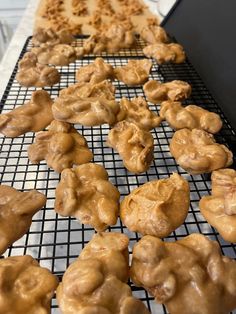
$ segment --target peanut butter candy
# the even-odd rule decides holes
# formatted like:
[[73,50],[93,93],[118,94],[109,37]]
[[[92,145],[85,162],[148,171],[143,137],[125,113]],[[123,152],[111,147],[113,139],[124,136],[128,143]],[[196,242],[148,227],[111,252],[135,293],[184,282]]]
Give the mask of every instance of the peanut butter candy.
[[46,203],[46,197],[41,193],[35,190],[32,190],[28,192],[21,192],[17,190],[12,187],[4,185],[0,185],[0,255],[4,253],[8,247],[23,236],[29,229],[32,222],[32,218],[34,214],[40,210]]
[[43,160],[46,160],[48,167],[53,168],[56,172],[60,173],[63,169],[70,168],[74,165],[78,165],[89,162],[93,158],[93,154],[89,149],[87,145],[86,139],[79,133],[76,130],[71,124],[54,120],[53,120],[49,127],[50,128],[46,131],[41,132],[36,135],[35,143],[34,143],[28,147],[28,156],[30,160],[33,164],[36,164]]
[[53,119],[52,110],[52,100],[47,92],[43,90],[37,90],[32,93],[32,96],[30,101],[23,104],[9,112],[8,113],[0,114],[0,132],[6,136],[11,137],[16,137],[23,134],[27,132],[36,132],[42,130],[50,124]]
[[35,87],[39,87],[52,86],[56,84],[60,81],[60,75],[57,69],[56,68],[45,65],[39,63],[38,60],[37,55],[32,52],[27,52],[19,63],[19,70],[16,76],[16,80],[18,81],[20,85],[28,87],[34,86]]
[[60,309],[63,314],[93,314],[97,313],[102,314],[148,314],[149,312],[142,302],[132,296],[131,288],[126,283],[128,279],[129,272],[128,259],[128,238],[124,234],[108,232],[110,233],[103,233],[95,234],[92,239],[85,247],[76,261],[72,263],[66,271],[57,290],[57,299]]
[[28,255],[23,256],[17,256],[0,259],[0,313],[19,314],[47,314],[51,313],[51,300],[58,284],[58,279],[45,268],[41,267],[35,259]]
[[236,242],[236,171],[232,169],[221,169],[212,172],[211,178],[212,182],[212,191],[211,195],[205,196],[202,197],[199,204],[200,210],[202,214],[208,222],[210,224],[215,227],[220,234],[224,240],[231,242]]
[[154,296],[156,301],[163,304],[167,307],[169,313],[174,314],[227,314],[236,308],[236,261],[225,256],[222,256],[219,245],[216,241],[212,241],[200,234],[192,234],[184,238],[175,242],[163,242],[158,238],[151,236],[145,236],[134,246],[132,263],[131,268],[131,277],[135,285],[144,287],[150,294]]
[[83,223],[91,225],[98,231],[104,231],[108,226],[115,225],[117,220],[119,207],[119,200],[120,194],[116,187],[112,185],[112,183],[108,181],[108,174],[103,166],[93,163],[86,163],[88,164],[81,165],[72,169],[65,169],[61,175],[61,180],[56,189],[56,194],[55,209],[61,216],[71,216],[75,217]]
[[133,190],[130,194],[125,197],[121,203],[121,214],[120,214],[122,222],[128,227],[128,229],[134,232],[138,232],[144,235],[151,235],[159,237],[165,237],[181,225],[182,225],[187,216],[190,202],[190,194],[188,182],[175,172],[168,179],[155,180],[148,182]]
[[196,174],[207,173],[211,172],[215,170],[227,167],[232,164],[233,160],[232,158],[233,156],[231,151],[224,145],[219,144],[215,142],[213,135],[199,129],[195,129],[191,130],[185,128],[175,132],[170,142],[170,151],[172,155],[176,160],[179,165],[188,172],[192,174]]

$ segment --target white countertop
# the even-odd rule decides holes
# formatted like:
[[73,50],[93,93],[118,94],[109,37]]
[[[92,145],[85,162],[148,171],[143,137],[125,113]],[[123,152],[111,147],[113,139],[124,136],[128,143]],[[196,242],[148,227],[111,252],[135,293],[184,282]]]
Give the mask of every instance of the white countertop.
[[34,18],[35,12],[38,6],[40,0],[30,0],[28,5],[22,18],[16,30],[8,47],[0,64],[0,99],[1,99],[9,79],[11,75],[15,65],[19,57],[19,55],[28,36],[31,36],[33,31]]

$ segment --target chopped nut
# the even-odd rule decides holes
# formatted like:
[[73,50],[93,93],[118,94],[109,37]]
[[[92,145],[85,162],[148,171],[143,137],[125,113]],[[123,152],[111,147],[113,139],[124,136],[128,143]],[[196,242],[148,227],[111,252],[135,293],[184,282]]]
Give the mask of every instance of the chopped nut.
[[72,11],[73,15],[78,16],[87,16],[88,14],[88,10],[86,0],[72,0],[72,9],[73,7]]

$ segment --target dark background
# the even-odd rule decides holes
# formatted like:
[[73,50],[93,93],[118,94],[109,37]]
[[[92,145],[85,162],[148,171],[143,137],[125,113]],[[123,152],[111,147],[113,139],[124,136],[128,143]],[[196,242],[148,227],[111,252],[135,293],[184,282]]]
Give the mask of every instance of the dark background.
[[175,8],[169,16],[163,21],[162,25],[170,35],[174,36],[179,43],[183,45],[188,57],[212,94],[235,130],[236,130],[236,0],[179,0]]

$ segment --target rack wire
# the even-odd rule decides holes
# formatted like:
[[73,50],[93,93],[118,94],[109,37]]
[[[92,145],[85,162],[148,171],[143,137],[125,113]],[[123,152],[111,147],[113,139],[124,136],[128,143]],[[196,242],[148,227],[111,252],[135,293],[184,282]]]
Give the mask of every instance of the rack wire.
[[[73,218],[60,216],[54,212],[55,189],[59,181],[59,175],[47,167],[46,163],[42,162],[38,165],[34,165],[29,162],[27,155],[27,148],[34,140],[35,134],[30,132],[16,138],[0,137],[0,182],[23,191],[36,188],[47,196],[47,205],[34,216],[29,232],[11,246],[4,255],[5,257],[15,255],[30,254],[39,261],[41,266],[47,267],[60,279],[70,263],[76,259],[85,244],[89,242],[95,229],[82,225]],[[106,140],[109,130],[108,125],[93,127],[84,127],[80,125],[76,125],[77,130],[84,135],[94,155],[94,162],[103,165],[108,172],[110,181],[117,186],[121,195],[121,199],[135,188],[149,181],[168,177],[173,172],[177,172],[187,179],[190,185],[191,193],[191,205],[185,223],[163,241],[172,241],[180,239],[194,232],[201,233],[218,242],[224,255],[236,258],[236,246],[223,240],[216,230],[207,223],[200,213],[198,206],[199,201],[202,196],[210,193],[211,184],[209,175],[190,175],[177,165],[170,153],[168,144],[173,135],[173,131],[165,121],[160,126],[152,131],[154,138],[154,160],[150,168],[147,172],[137,175],[128,172],[124,167],[122,161],[117,153],[106,145]],[[184,63],[179,65],[166,65],[158,66],[154,60],[150,78],[165,82],[177,79],[186,81],[193,87],[192,95],[185,103],[193,103],[218,113],[225,124],[217,137],[217,141],[226,145],[235,153],[235,133],[222,112],[197,73],[188,60]],[[31,98],[31,93],[36,88],[26,88],[19,85],[15,78],[17,71],[17,63],[1,101],[0,112],[5,113],[22,104]],[[57,67],[61,74],[61,82],[51,87],[46,89],[54,99],[61,89],[75,83],[75,73],[77,69],[94,61],[97,56],[89,55],[69,65],[70,66]],[[123,66],[132,58],[140,59],[144,57],[142,50],[144,43],[139,38],[137,48],[122,51],[115,55],[102,53],[102,57],[113,66]],[[153,314],[167,313],[164,306],[156,304],[153,299],[144,289],[136,287],[130,283],[135,296],[142,300]],[[124,96],[130,98],[140,96],[145,97],[141,86],[137,87],[129,87],[121,82],[115,81],[116,93],[116,99],[120,100]],[[132,252],[133,245],[140,239],[140,235],[129,231],[118,218],[117,224],[109,229],[109,231],[126,233],[130,239],[129,251]],[[31,37],[26,41],[18,61],[31,46]],[[55,297],[52,301],[52,313],[59,313]],[[74,46],[83,46],[84,36],[75,41]],[[148,103],[150,107],[155,113],[159,111],[159,106]]]

